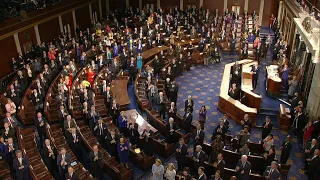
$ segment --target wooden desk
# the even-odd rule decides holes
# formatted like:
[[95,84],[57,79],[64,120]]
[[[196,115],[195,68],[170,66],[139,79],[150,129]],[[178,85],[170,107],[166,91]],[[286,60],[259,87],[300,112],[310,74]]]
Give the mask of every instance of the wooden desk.
[[167,46],[157,46],[159,47],[155,47],[146,51],[144,51],[142,52],[143,64],[144,64],[149,60],[155,56],[155,55],[161,53],[159,52],[164,51],[170,48]]
[[115,80],[111,82],[111,91],[118,104],[121,106],[119,107],[127,105],[131,103],[128,95],[127,88],[128,79],[121,79],[119,80]]
[[143,130],[149,125],[152,132],[156,133],[159,131],[152,126],[138,113],[136,109],[132,109],[130,110],[123,111],[125,115],[125,117],[126,115],[128,119],[129,117],[129,121],[135,119],[135,120],[138,125],[138,130],[139,134],[142,134]]
[[278,118],[278,124],[280,129],[282,130],[286,130],[290,128],[291,124],[291,118],[290,111],[287,107],[286,109],[284,104],[280,104]]
[[262,96],[252,92],[253,88],[252,81],[251,67],[251,66],[255,64],[255,62],[251,62],[253,63],[243,64],[242,67],[242,74],[241,89],[243,93],[243,95],[245,95],[247,99],[247,104],[245,104],[249,107],[254,108],[256,108],[258,112],[261,104]]
[[279,76],[278,70],[278,66],[276,65],[271,65],[266,67],[266,72],[267,78],[266,83],[267,91],[266,91],[268,96],[274,97],[278,97],[280,93],[281,85],[282,80],[281,79]]
[[[232,119],[236,122],[239,123],[243,118],[246,113],[248,113],[252,122],[253,127],[257,126],[256,125],[256,120],[257,110],[258,109],[249,107],[243,104],[239,101],[234,99],[228,95],[230,80],[231,73],[231,69],[234,64],[235,63],[230,63],[225,65],[225,68],[223,76],[221,83],[218,107],[217,109],[223,113],[225,113]],[[253,61],[251,60],[246,59],[238,62],[239,65],[243,64],[250,63]]]

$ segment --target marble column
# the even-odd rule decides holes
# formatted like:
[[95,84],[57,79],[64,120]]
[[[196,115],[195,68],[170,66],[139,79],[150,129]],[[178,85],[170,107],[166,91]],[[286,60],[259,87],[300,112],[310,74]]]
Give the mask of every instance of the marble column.
[[180,0],[180,10],[184,10],[183,9],[184,0]]
[[199,8],[202,7],[203,7],[203,0],[199,0]]
[[18,34],[19,33],[16,33],[12,36],[14,36],[14,39],[17,51],[19,54],[22,54],[22,51],[19,39]]
[[142,0],[139,0],[139,8],[141,11],[143,7],[142,6]]
[[243,10],[248,12],[248,8],[249,0],[245,0],[244,8],[245,9]]
[[109,12],[110,11],[109,6],[110,8],[109,1],[110,0],[106,0],[106,12]]
[[41,45],[41,41],[39,32],[38,25],[35,25],[34,28],[37,42],[38,45]]
[[161,0],[157,0],[157,7],[155,8],[159,9],[160,8]]
[[102,5],[101,0],[98,1],[99,7],[99,12],[100,16],[99,14],[99,19],[102,19],[103,15],[102,14]]
[[130,5],[130,1],[128,0],[126,0],[126,8],[129,9]]
[[277,20],[279,25],[280,24],[281,24],[282,17],[281,19],[282,16],[283,8],[283,1],[279,1],[278,15]]
[[61,14],[59,17],[58,15],[59,25],[61,34],[62,33],[64,32],[62,20]]
[[90,21],[91,23],[93,20],[92,8],[92,4],[90,2],[89,7]]
[[74,31],[75,33],[73,34],[76,34],[77,23],[76,18],[75,10],[73,10],[72,13],[73,23],[74,27]]
[[[227,8],[227,6],[228,0],[224,0],[224,6],[223,13]],[[228,11],[231,12],[231,10]]]
[[263,17],[264,5],[264,0],[261,0],[260,3],[259,17],[259,24],[261,27]]

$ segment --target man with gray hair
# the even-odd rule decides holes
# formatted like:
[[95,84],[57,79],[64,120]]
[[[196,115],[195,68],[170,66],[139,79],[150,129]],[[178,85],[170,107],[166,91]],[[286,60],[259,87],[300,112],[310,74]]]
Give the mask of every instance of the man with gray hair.
[[277,168],[278,166],[277,162],[276,161],[272,161],[271,164],[271,166],[268,166],[265,171],[263,175],[264,175],[266,179],[271,180],[276,180],[280,179],[280,173]]
[[236,166],[235,170],[237,173],[237,178],[240,180],[249,180],[251,168],[251,163],[247,161],[247,157],[246,155],[242,155],[240,160],[238,162]]
[[204,151],[202,149],[201,145],[197,145],[195,149],[194,156],[193,154],[194,167],[196,171],[199,167],[200,167],[204,165],[205,157],[206,156]]

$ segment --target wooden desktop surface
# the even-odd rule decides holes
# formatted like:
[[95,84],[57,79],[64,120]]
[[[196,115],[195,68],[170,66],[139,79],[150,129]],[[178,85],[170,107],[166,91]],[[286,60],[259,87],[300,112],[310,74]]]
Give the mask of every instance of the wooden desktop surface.
[[241,89],[248,101],[247,102],[248,104],[246,105],[253,108],[257,108],[258,111],[260,108],[262,97],[262,96],[257,94],[253,92],[252,77],[251,71],[252,67],[256,62],[250,62],[252,63],[244,64],[242,66],[242,74]]
[[280,93],[281,85],[282,80],[281,79],[279,76],[278,69],[277,71],[273,70],[276,68],[280,68],[276,65],[271,65],[266,67],[267,83],[267,95],[271,96],[272,97],[278,97]]
[[[220,93],[219,97],[218,110],[222,112],[222,113],[226,113],[229,117],[235,121],[235,122],[240,123],[246,113],[248,113],[254,127],[256,125],[256,121],[257,109],[255,108],[251,108],[241,103],[240,101],[236,100],[229,96],[228,92],[229,92],[230,83],[231,69],[234,64],[235,63],[230,63],[225,65],[225,67],[223,77],[221,82]],[[253,60],[246,59],[244,60],[238,61],[239,65],[253,62]]]
[[136,109],[132,109],[130,110],[123,111],[125,115],[129,120],[129,122],[134,120],[135,118],[135,120],[138,125],[138,130],[139,134],[142,134],[143,130],[149,125],[150,126],[150,130],[154,132],[155,133],[159,131],[152,126],[140,115]]
[[154,55],[155,57],[155,55],[160,53],[163,50],[164,51],[170,48],[167,46],[158,46],[156,47],[155,47],[151,49],[147,50],[143,52],[142,51],[142,55],[143,61],[150,59],[148,58],[153,58]]
[[128,95],[127,88],[128,79],[121,79],[119,80],[115,80],[111,82],[111,91],[118,104],[121,106],[127,105],[131,103]]

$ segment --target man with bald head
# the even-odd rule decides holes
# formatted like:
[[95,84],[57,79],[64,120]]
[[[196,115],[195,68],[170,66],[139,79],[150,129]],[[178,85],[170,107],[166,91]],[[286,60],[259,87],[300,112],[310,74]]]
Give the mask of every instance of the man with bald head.
[[245,155],[244,154],[238,162],[236,166],[235,170],[237,173],[237,178],[240,180],[249,180],[251,168],[251,163],[247,161],[247,156]]

